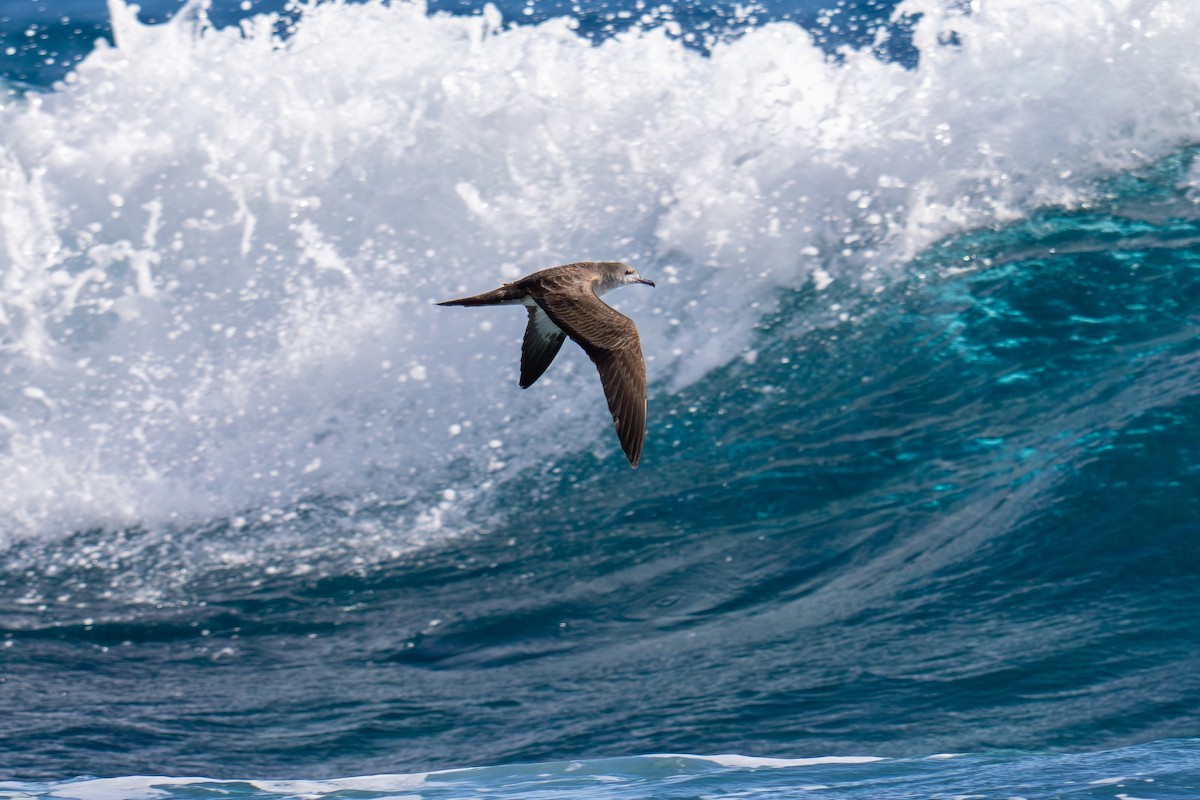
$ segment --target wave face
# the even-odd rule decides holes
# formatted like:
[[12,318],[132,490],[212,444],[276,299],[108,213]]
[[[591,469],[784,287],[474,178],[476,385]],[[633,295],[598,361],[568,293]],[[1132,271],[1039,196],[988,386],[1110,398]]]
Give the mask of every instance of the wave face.
[[[14,775],[326,776],[657,752],[910,755],[995,748],[1094,749],[1189,735],[1197,709],[1195,539],[1200,513],[1199,215],[1200,7],[1146,0],[1079,12],[1014,0],[980,5],[902,1],[872,49],[827,51],[818,33],[792,22],[739,20],[740,32],[694,48],[669,14],[590,41],[571,17],[513,26],[493,7],[455,18],[404,3],[322,4],[215,28],[198,2],[156,26],[113,1],[111,34],[53,89],[12,93],[0,113],[0,626],[4,660],[0,740]],[[639,324],[651,376],[650,423],[642,468],[630,472],[617,446],[592,365],[572,346],[533,389],[515,387],[523,314],[513,309],[437,309],[431,302],[485,289],[538,268],[583,258],[626,260],[659,283],[607,296]],[[877,55],[903,29],[919,57],[906,66]]]

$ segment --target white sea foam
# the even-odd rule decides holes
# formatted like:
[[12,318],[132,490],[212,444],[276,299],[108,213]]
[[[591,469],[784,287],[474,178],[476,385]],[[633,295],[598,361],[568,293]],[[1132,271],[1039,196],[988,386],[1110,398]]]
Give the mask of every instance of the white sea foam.
[[76,780],[57,783],[47,796],[69,800],[150,800],[173,795],[185,787],[201,785],[219,793],[228,793],[230,788],[244,784],[264,794],[315,798],[340,792],[391,793],[419,788],[425,781],[428,773],[374,775],[317,781],[295,780],[256,780],[240,781],[190,777],[137,776]]
[[1078,202],[1096,177],[1146,162],[1200,135],[1200,5],[1159,0],[1122,0],[1080,8],[1014,0],[970,3],[906,0],[897,13],[922,15],[914,28],[921,64],[912,71],[857,51],[831,62],[795,24],[767,24],[703,57],[655,28],[592,45],[576,35],[569,20],[506,28],[493,8],[474,18],[429,16],[419,4],[313,5],[282,42],[265,16],[219,32],[208,27],[196,2],[166,25],[143,26],[131,8],[112,0],[115,47],[100,45],[64,86],[0,110],[0,547],[28,537],[51,539],[87,527],[156,526],[278,514],[306,495],[427,497],[421,511],[397,517],[395,536],[438,536],[463,526],[458,511],[520,469],[590,446],[620,461],[606,419],[596,378],[584,356],[570,347],[536,389],[519,393],[514,381],[523,316],[510,309],[434,309],[430,301],[481,290],[533,269],[582,258],[633,260],[660,288],[629,288],[608,298],[638,319],[654,383],[650,402],[740,355],[780,286],[876,285],[932,241],[958,230],[1020,216],[1036,205]]
[[708,756],[682,756],[684,757],[707,761],[726,767],[743,769],[804,767],[837,764],[864,764],[885,760],[879,757],[861,756],[836,756],[797,758],[785,758],[757,757],[734,754],[723,754]]
[[208,781],[202,778],[178,778],[147,776],[128,776],[130,777],[103,778],[69,781],[58,784],[49,792],[49,796],[69,800],[140,800],[168,796],[169,792],[165,787],[172,789]]

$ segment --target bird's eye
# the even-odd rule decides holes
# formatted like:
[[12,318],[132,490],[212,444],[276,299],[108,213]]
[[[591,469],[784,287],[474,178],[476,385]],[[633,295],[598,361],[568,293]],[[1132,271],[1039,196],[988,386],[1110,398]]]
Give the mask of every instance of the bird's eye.
[[627,270],[625,274],[627,275],[631,275],[635,273],[634,272],[631,268],[630,270]]

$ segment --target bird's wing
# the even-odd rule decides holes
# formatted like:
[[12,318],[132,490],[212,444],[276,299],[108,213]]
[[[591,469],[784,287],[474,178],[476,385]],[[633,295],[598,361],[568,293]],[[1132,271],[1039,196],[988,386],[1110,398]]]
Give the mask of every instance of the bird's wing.
[[581,346],[597,367],[619,440],[631,465],[636,468],[643,450],[646,422],[646,370],[637,329],[633,321],[613,309],[597,297],[590,282],[566,279],[560,281],[542,280],[542,285],[530,293],[552,322]]
[[565,338],[563,330],[553,323],[540,306],[528,306],[528,320],[522,345],[520,381],[521,388],[528,388],[543,374],[558,353]]
[[597,367],[619,440],[632,467],[637,468],[642,453],[645,437],[647,411],[646,396],[646,371],[639,345],[632,350],[603,351],[599,354],[589,353]]

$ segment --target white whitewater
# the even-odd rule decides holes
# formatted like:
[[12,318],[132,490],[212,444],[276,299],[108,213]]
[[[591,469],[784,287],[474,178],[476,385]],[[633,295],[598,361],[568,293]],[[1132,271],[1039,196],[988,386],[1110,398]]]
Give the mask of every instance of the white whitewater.
[[269,16],[214,31],[195,2],[167,25],[143,26],[130,6],[112,0],[115,48],[103,44],[56,90],[7,103],[0,116],[0,549],[30,538],[54,541],[81,529],[185,526],[229,518],[235,525],[284,518],[306,496],[415,498],[378,537],[388,549],[463,528],[462,510],[504,479],[575,450],[621,459],[611,442],[575,438],[607,414],[586,358],[566,353],[533,391],[517,390],[514,361],[524,322],[507,314],[447,315],[431,301],[579,258],[627,261],[660,284],[658,292],[613,298],[640,326],[651,377],[651,451],[655,395],[685,386],[745,351],[780,287],[838,283],[870,293],[930,243],[953,232],[1015,218],[1040,205],[1086,202],[1094,178],[1149,162],[1200,135],[1200,5],[1124,0],[1077,9],[1023,0],[966,4],[908,0],[898,13],[923,14],[914,31],[921,64],[912,71],[854,50],[831,62],[796,24],[767,24],[703,57],[655,27],[591,46],[567,20],[507,27],[491,7],[478,17],[429,16],[420,4],[310,6],[286,41],[275,37]]

